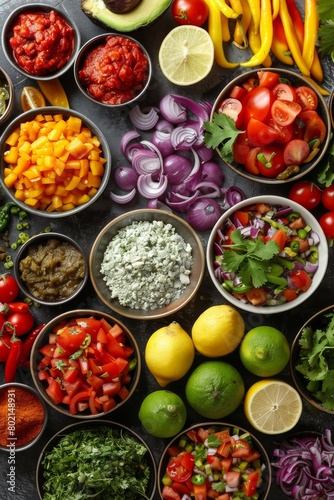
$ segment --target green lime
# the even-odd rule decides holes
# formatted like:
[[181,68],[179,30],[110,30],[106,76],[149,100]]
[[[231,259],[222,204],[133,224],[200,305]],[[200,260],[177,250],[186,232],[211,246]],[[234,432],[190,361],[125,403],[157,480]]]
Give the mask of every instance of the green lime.
[[247,370],[260,377],[270,377],[279,373],[285,368],[289,361],[290,357],[290,346],[286,338],[283,333],[275,328],[268,326],[259,326],[247,332],[241,343],[239,352],[241,361]]
[[185,405],[181,398],[176,394],[170,391],[164,390],[159,390],[153,392],[146,396],[141,405],[139,412],[139,418],[146,431],[154,436],[162,438],[166,438],[174,436],[180,432],[184,426],[187,418],[187,413]]
[[200,365],[192,372],[187,381],[185,391],[187,400],[191,407],[199,414],[204,417],[215,419],[224,417],[235,411],[242,401],[245,391],[244,382],[239,372],[230,364],[226,362],[216,360],[204,362]]

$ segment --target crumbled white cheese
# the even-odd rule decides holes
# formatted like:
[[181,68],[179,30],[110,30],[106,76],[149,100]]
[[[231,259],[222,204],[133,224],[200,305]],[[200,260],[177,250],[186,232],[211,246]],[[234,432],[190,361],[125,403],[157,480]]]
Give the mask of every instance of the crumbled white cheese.
[[190,282],[190,276],[193,264],[192,247],[178,234],[173,226],[160,221],[136,221],[121,229],[112,239],[107,246],[101,266],[101,271],[103,278],[111,292],[111,299],[117,298],[121,305],[135,309],[152,310],[163,307],[180,297]]

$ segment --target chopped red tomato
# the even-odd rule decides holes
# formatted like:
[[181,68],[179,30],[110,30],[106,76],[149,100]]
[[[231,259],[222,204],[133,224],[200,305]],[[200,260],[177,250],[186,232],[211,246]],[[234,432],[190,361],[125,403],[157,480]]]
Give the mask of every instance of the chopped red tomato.
[[258,483],[259,475],[258,471],[255,471],[249,475],[246,481],[242,484],[242,488],[248,498],[255,494],[257,489]]
[[292,271],[289,275],[289,278],[297,290],[301,290],[305,292],[309,289],[312,283],[312,279],[311,278],[307,272],[303,270],[294,270],[296,271]]

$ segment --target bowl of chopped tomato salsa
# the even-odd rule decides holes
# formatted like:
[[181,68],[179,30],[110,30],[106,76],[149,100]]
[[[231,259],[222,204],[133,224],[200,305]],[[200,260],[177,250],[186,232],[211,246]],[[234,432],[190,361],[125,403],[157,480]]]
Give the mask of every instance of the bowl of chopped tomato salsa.
[[31,372],[34,383],[42,398],[52,407],[65,415],[80,419],[90,419],[103,416],[110,413],[129,401],[137,386],[141,370],[141,358],[138,344],[129,329],[122,323],[106,313],[85,309],[65,312],[56,317],[46,324],[36,339],[31,354]]
[[321,93],[308,79],[292,71],[278,68],[264,68],[260,70],[251,70],[236,77],[223,88],[214,102],[209,122],[205,124],[205,143],[215,149],[226,164],[236,173],[252,181],[267,184],[283,184],[303,177],[311,172],[322,159],[329,145],[331,134],[331,121],[328,107]]
[[2,32],[2,48],[7,59],[15,69],[27,77],[37,80],[50,80],[59,77],[69,70],[81,45],[81,37],[79,29],[70,17],[59,8],[46,4],[33,3],[23,5],[13,10],[6,20]]
[[258,439],[247,430],[231,424],[222,422],[206,422],[197,424],[182,431],[167,445],[161,456],[158,467],[158,490],[161,498],[165,500],[187,498],[218,498],[222,500],[229,500],[244,498],[263,500],[267,499],[269,494],[272,474],[270,462],[266,451]]
[[88,99],[102,106],[116,108],[133,104],[145,93],[150,82],[152,74],[152,67],[150,57],[145,47],[139,42],[130,36],[122,34],[105,33],[94,37],[83,45],[77,55],[74,66],[74,76],[79,89]]
[[206,258],[208,270],[213,283],[217,289],[226,300],[235,306],[251,313],[260,314],[282,313],[298,306],[312,295],[320,284],[326,272],[328,261],[328,245],[326,237],[317,219],[301,205],[283,197],[264,195],[243,200],[226,211],[213,228],[208,241]]

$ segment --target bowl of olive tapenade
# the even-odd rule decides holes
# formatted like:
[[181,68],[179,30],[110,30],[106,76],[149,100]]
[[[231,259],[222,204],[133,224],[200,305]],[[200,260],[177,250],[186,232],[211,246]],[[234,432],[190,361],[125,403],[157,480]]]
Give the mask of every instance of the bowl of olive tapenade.
[[36,234],[28,240],[19,250],[15,264],[14,272],[22,293],[34,301],[44,305],[60,305],[74,298],[83,288],[88,278],[88,268],[83,251],[79,245],[71,238],[66,235],[53,232]]
[[15,101],[15,97],[14,86],[10,78],[6,72],[0,67],[0,124],[2,124],[9,118],[12,113],[14,106]]

